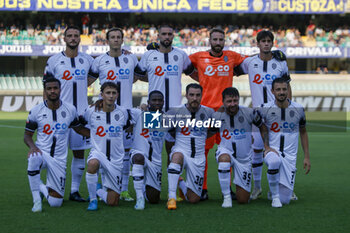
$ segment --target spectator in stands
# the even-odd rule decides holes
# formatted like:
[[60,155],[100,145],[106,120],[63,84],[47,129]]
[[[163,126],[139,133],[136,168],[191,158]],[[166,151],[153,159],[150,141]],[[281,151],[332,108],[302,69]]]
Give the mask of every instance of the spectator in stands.
[[316,70],[316,73],[319,74],[327,74],[328,73],[328,69],[326,64],[322,64],[318,66]]

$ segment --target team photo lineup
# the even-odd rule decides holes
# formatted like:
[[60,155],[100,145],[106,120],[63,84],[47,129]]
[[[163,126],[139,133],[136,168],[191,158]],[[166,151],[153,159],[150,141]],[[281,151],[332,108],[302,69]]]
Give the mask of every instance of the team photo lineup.
[[[122,48],[124,35],[123,28],[109,28],[106,35],[109,51],[95,58],[79,51],[81,28],[69,25],[64,32],[65,50],[50,57],[47,62],[43,77],[43,101],[30,110],[25,126],[24,141],[28,148],[28,179],[33,201],[32,212],[42,212],[45,208],[62,206],[66,183],[70,183],[69,201],[82,202],[82,207],[90,211],[98,210],[102,204],[99,200],[110,206],[118,206],[120,200],[135,202],[134,210],[143,210],[149,205],[159,203],[162,183],[162,175],[167,177],[168,197],[166,209],[175,210],[179,201],[193,203],[208,200],[211,192],[207,185],[208,153],[216,145],[215,157],[217,164],[218,184],[222,193],[222,203],[216,203],[227,209],[236,204],[252,204],[265,192],[272,207],[279,208],[298,200],[298,190],[294,191],[299,137],[304,156],[303,161],[304,174],[308,174],[311,168],[308,135],[306,128],[307,123],[303,106],[293,100],[292,79],[289,73],[285,54],[278,50],[272,52],[275,36],[269,29],[262,29],[255,35],[259,53],[249,56],[225,49],[225,31],[218,27],[211,29],[209,36],[209,50],[187,55],[184,51],[173,46],[174,28],[166,24],[158,26],[157,41],[148,44],[147,50],[139,59],[129,51]],[[245,107],[240,102],[240,90],[232,86],[233,77],[247,73],[253,107]],[[147,103],[133,109],[133,95],[132,88],[134,82],[148,82]],[[99,99],[93,105],[88,105],[88,87],[95,82],[101,83]],[[189,76],[194,81],[186,86],[185,103],[182,102],[182,74]],[[263,164],[267,166],[267,178],[269,190],[262,190]],[[80,194],[81,182],[86,182],[89,197],[85,199]],[[136,197],[131,196],[128,190],[130,174]],[[66,180],[67,163],[71,163],[71,180]],[[73,151],[73,161],[67,161],[68,149]],[[170,127],[164,127],[162,119],[169,117]],[[46,180],[41,179],[42,169],[47,169]],[[165,146],[168,160],[161,158]],[[166,174],[162,174],[162,164],[167,164]],[[88,156],[84,156],[86,150],[90,150]],[[205,125],[214,120],[215,124]]]

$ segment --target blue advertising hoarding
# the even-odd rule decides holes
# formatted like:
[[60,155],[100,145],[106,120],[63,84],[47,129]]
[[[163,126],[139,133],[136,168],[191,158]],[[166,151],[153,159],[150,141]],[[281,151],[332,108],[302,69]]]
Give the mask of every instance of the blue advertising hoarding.
[[[350,48],[332,47],[286,47],[284,48],[277,48],[284,52],[288,58],[350,58]],[[66,46],[52,45],[0,45],[0,56],[50,56],[54,54],[58,53],[64,50]],[[107,46],[97,46],[90,45],[88,46],[80,46],[80,51],[89,54],[93,56],[97,56],[107,52],[110,48]],[[259,53],[259,49],[256,47],[237,47],[229,46],[224,49],[235,51],[242,54],[250,55]],[[139,56],[146,52],[146,47],[142,46],[123,46],[123,48]],[[188,46],[178,47],[184,50],[188,54],[192,54],[199,51],[206,51],[210,47]]]
[[66,11],[89,12],[145,12],[153,12],[157,13],[170,12],[193,13],[270,13],[293,14],[335,14],[344,13],[346,8],[346,4],[350,4],[348,0],[0,0],[0,11]]

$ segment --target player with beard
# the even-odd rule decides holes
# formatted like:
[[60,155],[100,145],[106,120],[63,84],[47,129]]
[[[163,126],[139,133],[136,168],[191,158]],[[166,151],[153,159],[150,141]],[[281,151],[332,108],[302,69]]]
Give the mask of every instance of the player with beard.
[[[225,43],[225,31],[215,28],[210,31],[210,36],[209,40],[211,48],[209,51],[198,52],[190,55],[191,62],[196,69],[195,73],[199,73],[197,80],[203,88],[203,95],[201,103],[203,105],[212,108],[216,111],[223,105],[221,98],[218,98],[227,87],[232,87],[232,84],[234,72],[234,68],[242,63],[246,57],[233,51],[223,50]],[[205,154],[207,158],[210,149],[214,146],[215,142],[219,145],[220,139],[219,134],[208,139],[205,146]],[[208,199],[207,186],[207,163],[206,163],[204,176],[203,191],[201,196],[201,200],[205,200]],[[194,73],[192,77],[196,76]]]
[[272,89],[271,91],[276,99],[263,105],[259,110],[263,119],[264,124],[260,129],[261,134],[264,144],[265,149],[264,156],[264,161],[268,169],[267,174],[270,190],[268,197],[272,202],[272,207],[282,207],[282,204],[289,204],[292,197],[295,182],[296,164],[298,149],[299,133],[300,135],[302,148],[304,152],[304,157],[303,166],[307,175],[311,168],[309,151],[308,136],[306,129],[306,121],[304,109],[301,105],[288,99],[288,80],[281,78],[276,78],[272,83]]
[[[93,61],[92,57],[86,54],[78,52],[78,47],[80,43],[80,29],[74,26],[68,26],[64,33],[64,40],[66,44],[66,49],[62,52],[52,56],[48,59],[47,64],[45,69],[44,80],[48,77],[54,77],[61,82],[61,97],[62,101],[74,105],[79,115],[83,115],[85,110],[88,106],[87,93],[87,89],[96,79],[90,69]],[[85,201],[79,194],[79,188],[82,176],[84,172],[85,165],[84,156],[84,150],[90,148],[89,140],[73,131],[74,130],[70,130],[69,139],[69,144],[70,148],[73,152],[73,158],[71,167],[72,177],[70,199],[71,200],[80,202]]]

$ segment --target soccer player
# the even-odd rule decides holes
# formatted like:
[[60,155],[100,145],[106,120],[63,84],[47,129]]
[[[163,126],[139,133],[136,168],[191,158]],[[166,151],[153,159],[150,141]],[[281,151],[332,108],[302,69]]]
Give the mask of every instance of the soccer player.
[[282,204],[289,204],[291,199],[295,182],[296,167],[296,163],[298,148],[298,139],[300,133],[301,143],[304,153],[304,164],[305,174],[308,174],[311,168],[309,151],[308,138],[306,127],[306,120],[303,107],[299,104],[288,99],[288,80],[281,78],[276,78],[272,83],[272,90],[275,100],[263,105],[260,109],[261,114],[263,118],[264,124],[260,129],[265,149],[264,161],[267,165],[268,169],[267,174],[270,190],[270,197],[272,200],[272,207],[282,207]]
[[[170,155],[170,163],[168,167],[168,188],[169,198],[167,203],[167,207],[169,210],[176,209],[176,191],[178,183],[181,190],[186,199],[191,203],[196,203],[200,201],[200,197],[202,192],[203,180],[206,159],[205,154],[205,143],[207,136],[208,128],[189,125],[185,125],[184,127],[180,127],[178,122],[176,129],[175,144]],[[212,118],[214,111],[213,109],[200,105],[202,94],[202,87],[198,84],[188,84],[186,91],[187,104],[184,105],[177,109],[172,109],[169,114],[174,116],[172,119],[173,122],[184,121],[185,123],[189,120],[202,121],[202,122]],[[186,181],[182,180],[178,182],[181,173],[183,169],[186,169]]]
[[[92,106],[85,112],[84,117],[90,129],[92,147],[88,159],[88,166],[86,174],[86,179],[90,200],[87,210],[92,211],[97,210],[97,198],[96,193],[106,204],[113,206],[118,206],[121,189],[122,177],[122,170],[124,154],[123,137],[123,129],[129,126],[130,122],[126,109],[115,104],[119,94],[119,86],[113,82],[105,82],[101,87],[101,96],[103,100],[102,105],[102,109],[99,110]],[[104,180],[103,185],[107,190],[102,189],[101,187],[96,191],[98,178],[97,172],[100,167],[102,167],[104,172]]]
[[[260,50],[259,54],[246,58],[236,70],[237,75],[244,73],[248,74],[252,100],[252,104],[253,108],[259,107],[260,105],[274,100],[274,96],[271,91],[272,80],[282,76],[287,80],[288,86],[288,96],[291,100],[291,95],[290,78],[286,61],[285,56],[279,56],[279,54],[274,52],[274,55],[271,51],[273,44],[274,36],[270,31],[262,30],[257,35],[257,45]],[[253,145],[254,152],[252,161],[254,184],[254,188],[251,194],[251,199],[254,200],[258,198],[262,193],[261,184],[261,180],[263,160],[263,149],[264,147],[258,127],[253,126],[253,136],[254,140]]]
[[[158,203],[160,199],[162,168],[162,152],[165,132],[158,129],[144,128],[142,119],[144,119],[141,114],[134,129],[134,133],[135,137],[131,152],[132,172],[137,199],[135,207],[136,210],[143,210],[145,207],[145,198],[151,203]],[[161,114],[164,103],[164,95],[159,91],[155,90],[155,91],[150,92],[148,99],[148,107],[147,111],[156,113],[153,114]]]
[[255,112],[250,108],[244,107],[239,105],[239,93],[237,89],[233,87],[229,87],[222,92],[222,96],[225,112],[217,112],[212,115],[215,120],[221,120],[222,124],[220,130],[221,141],[216,152],[216,157],[218,164],[218,175],[224,201],[221,207],[226,208],[232,207],[232,199],[230,193],[230,169],[232,166],[234,173],[234,182],[236,185],[236,196],[238,203],[248,203],[250,197],[251,185],[251,174],[252,170],[251,166],[252,148],[252,140],[251,133],[253,124],[259,127],[262,122],[261,116]]
[[[69,128],[73,126],[76,131],[83,130],[80,126],[76,109],[71,105],[60,100],[61,82],[56,79],[51,77],[44,80],[43,84],[46,100],[32,108],[27,119],[24,136],[24,142],[30,149],[28,153],[28,176],[30,187],[32,193],[34,205],[32,209],[33,212],[42,212],[42,201],[40,195],[40,191],[48,201],[50,207],[59,207],[62,205],[65,188],[67,158],[68,148],[67,149],[68,142]],[[40,179],[40,170],[47,168],[47,181],[45,186]],[[35,144],[32,137],[37,130],[37,139]]]
[[[225,45],[225,31],[215,28],[210,31],[210,36],[209,40],[211,48],[209,51],[198,52],[190,55],[190,59],[198,74],[197,80],[203,88],[203,95],[201,104],[217,111],[222,105],[222,99],[218,98],[225,88],[232,86],[234,72],[234,68],[242,63],[246,57],[233,51],[223,50]],[[208,139],[205,148],[205,154],[207,158],[210,149],[214,146],[215,138],[217,143],[221,142],[218,135]],[[201,196],[202,201],[208,199],[207,186],[207,164],[206,162],[203,188],[203,192]],[[194,73],[191,77],[196,77]]]
[[[101,86],[105,82],[109,81],[117,83],[120,88],[118,91],[120,94],[117,100],[118,105],[130,110],[133,106],[132,101],[132,86],[136,79],[134,79],[134,69],[137,67],[138,61],[137,57],[133,54],[124,54],[122,48],[124,34],[122,29],[118,28],[110,28],[107,33],[107,41],[110,49],[110,51],[97,57],[92,64],[91,71],[99,77]],[[129,152],[133,138],[132,130],[127,129],[124,133],[124,141],[125,155],[123,165],[122,185],[121,200],[131,201],[135,200],[130,195],[128,191],[130,164],[130,157]]]
[[[86,54],[78,52],[78,48],[80,41],[80,29],[74,26],[68,26],[64,33],[64,40],[66,44],[66,48],[65,51],[52,56],[48,59],[45,71],[44,79],[49,76],[52,76],[58,79],[61,83],[62,89],[62,93],[61,97],[63,101],[74,105],[79,115],[83,115],[84,111],[88,107],[87,92],[88,86],[94,82],[96,78],[92,76],[93,74],[89,73],[93,58]],[[69,137],[69,144],[70,148],[73,152],[73,158],[71,168],[72,176],[70,200],[81,202],[86,201],[79,195],[79,188],[82,176],[84,172],[85,165],[84,156],[84,150],[90,148],[90,143],[86,138],[76,133],[72,130],[70,130]]]

